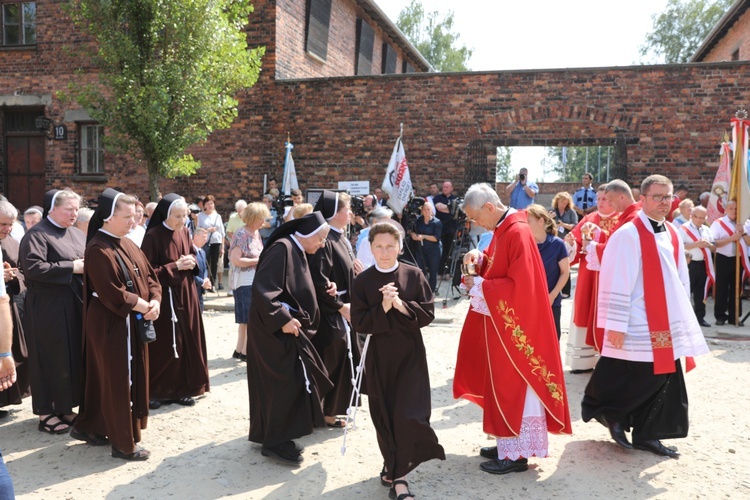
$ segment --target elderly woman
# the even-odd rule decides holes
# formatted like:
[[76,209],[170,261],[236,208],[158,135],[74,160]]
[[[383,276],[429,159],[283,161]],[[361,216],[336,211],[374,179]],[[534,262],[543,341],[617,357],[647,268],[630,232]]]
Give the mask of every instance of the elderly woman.
[[246,361],[247,337],[247,326],[251,302],[252,286],[259,257],[263,249],[262,239],[260,229],[270,215],[270,211],[263,203],[253,202],[245,207],[239,216],[244,224],[235,233],[230,246],[229,255],[230,262],[233,266],[230,271],[230,287],[233,291],[235,306],[235,321],[238,325],[238,338],[233,357],[242,361]]
[[437,279],[441,253],[440,248],[440,244],[442,232],[442,224],[440,220],[435,217],[434,208],[431,203],[424,203],[421,208],[422,217],[417,219],[414,230],[411,234],[411,238],[420,244],[421,252],[417,250],[418,261],[426,276],[429,272],[429,282],[432,292],[435,293],[437,286]]
[[215,209],[215,197],[209,194],[203,200],[203,210],[198,216],[198,227],[202,227],[208,231],[209,235],[208,241],[205,248],[208,262],[211,282],[221,289],[221,278],[218,274],[218,264],[224,250],[223,242],[225,237],[225,230],[221,216]]
[[94,209],[83,207],[79,209],[77,220],[73,226],[81,230],[86,235],[88,231],[88,226],[91,218],[94,213]]
[[25,230],[28,231],[35,225],[39,223],[42,219],[43,215],[43,209],[40,207],[35,205],[28,208],[24,213],[24,222]]
[[673,220],[673,224],[678,227],[690,221],[692,209],[694,208],[694,202],[689,199],[685,199],[680,202],[678,206],[678,210],[679,214]]
[[401,233],[394,222],[384,221],[372,225],[368,238],[376,263],[357,276],[352,287],[351,319],[356,332],[372,335],[365,361],[367,391],[371,415],[384,465],[381,474],[381,484],[391,487],[390,498],[399,499],[413,498],[405,479],[407,474],[423,462],[433,459],[445,459],[444,451],[430,425],[431,403],[429,375],[421,329],[429,325],[434,319],[434,304],[433,295],[423,274],[418,268],[397,261],[403,245]]
[[45,195],[44,207],[47,217],[27,232],[19,248],[20,264],[27,286],[25,309],[28,313],[25,317],[31,380],[33,413],[39,416],[38,430],[53,434],[67,433],[76,416],[72,410],[80,404],[82,356],[82,308],[85,235],[75,227],[81,200],[80,196],[69,189],[48,191]]
[[160,311],[161,287],[151,266],[136,244],[126,237],[135,223],[136,198],[107,188],[99,198],[98,205],[89,227],[84,278],[84,401],[70,436],[96,446],[111,443],[112,457],[127,460],[147,460],[151,454],[135,444],[141,440],[141,430],[146,427],[148,412],[148,346],[141,341],[137,329],[137,315],[148,321],[157,319]]
[[570,267],[567,249],[562,239],[554,235],[557,231],[555,222],[549,213],[542,205],[532,204],[527,209],[528,223],[531,228],[543,261],[546,274],[549,296],[549,300],[553,313],[558,341],[561,336],[561,292],[564,286],[568,281],[570,274]]
[[150,409],[157,409],[163,404],[176,403],[185,406],[195,406],[194,396],[198,396],[209,390],[209,386],[205,334],[194,278],[198,271],[195,253],[189,233],[184,224],[188,206],[183,197],[171,192],[159,202],[151,218],[143,241],[142,250],[154,269],[162,287],[161,315],[154,323],[157,338],[149,347],[150,393]]

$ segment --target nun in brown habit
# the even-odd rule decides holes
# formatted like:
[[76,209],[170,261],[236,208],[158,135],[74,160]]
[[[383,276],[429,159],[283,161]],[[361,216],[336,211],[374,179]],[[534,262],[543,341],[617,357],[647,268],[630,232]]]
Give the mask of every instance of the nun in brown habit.
[[[95,446],[111,444],[113,457],[128,460],[146,460],[150,453],[136,445],[141,439],[141,430],[146,428],[148,412],[148,346],[142,343],[137,332],[135,315],[140,314],[147,320],[155,320],[160,313],[161,288],[155,273],[144,255],[133,241],[125,237],[134,224],[136,198],[107,188],[98,200],[98,206],[89,224],[85,258],[87,263],[84,274],[83,373],[83,395],[78,418],[71,432],[71,436]],[[128,272],[126,277],[119,260]],[[132,282],[133,293],[126,284]]]
[[325,243],[330,228],[319,211],[283,224],[271,234],[260,257],[253,284],[248,329],[247,359],[250,412],[249,441],[262,444],[261,453],[287,463],[297,464],[302,461],[302,448],[291,440],[312,433],[314,427],[325,426],[322,399],[332,386],[322,361],[311,343],[319,323],[319,313],[314,284],[311,277],[306,256],[317,252]]

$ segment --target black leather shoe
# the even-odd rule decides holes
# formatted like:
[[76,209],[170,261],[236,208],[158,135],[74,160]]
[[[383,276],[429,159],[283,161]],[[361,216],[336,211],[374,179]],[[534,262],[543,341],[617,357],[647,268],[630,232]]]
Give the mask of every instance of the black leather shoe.
[[490,447],[482,447],[480,450],[480,456],[486,458],[490,459],[494,459],[498,458],[498,455],[497,446],[494,446]]
[[677,450],[666,447],[658,440],[649,440],[647,441],[633,442],[633,448],[644,451],[648,451],[660,456],[666,456],[671,458],[678,459],[680,454]]
[[700,319],[702,320],[699,320],[699,325],[702,327],[708,327],[712,326],[704,319]]
[[633,447],[627,439],[625,434],[624,427],[621,423],[612,421],[607,421],[610,434],[612,438],[617,444],[626,449],[632,449]]
[[528,460],[524,458],[513,461],[508,459],[500,460],[496,458],[480,464],[480,469],[491,474],[505,474],[513,472],[520,472],[528,470]]
[[303,458],[295,443],[293,441],[289,441],[277,446],[271,447],[262,446],[261,453],[264,456],[268,456],[273,457],[283,462],[296,465],[302,462]]
[[717,326],[722,326],[726,324],[726,321],[724,320],[717,320],[716,323]]
[[157,400],[151,400],[149,403],[149,409],[153,410],[158,409],[162,406],[161,402]]

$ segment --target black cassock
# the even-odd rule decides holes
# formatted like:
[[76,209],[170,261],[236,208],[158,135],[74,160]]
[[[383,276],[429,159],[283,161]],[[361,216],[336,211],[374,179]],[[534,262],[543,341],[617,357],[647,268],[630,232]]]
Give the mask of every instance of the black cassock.
[[[17,380],[11,387],[4,391],[0,391],[0,408],[10,405],[22,404],[22,399],[30,394],[29,372],[27,360],[28,356],[27,345],[24,330],[24,301],[26,293],[26,288],[23,275],[20,271],[13,280],[6,282],[6,290],[9,296],[13,323],[12,350],[13,356],[16,366]],[[0,242],[3,263],[7,263],[13,268],[18,268],[19,243],[9,235]]]
[[[340,308],[351,301],[349,292],[354,279],[353,262],[353,255],[345,235],[331,228],[324,247],[314,254],[308,256],[311,273],[315,287],[320,314],[320,323],[314,336],[312,342],[323,361],[333,386],[332,390],[326,395],[324,403],[324,413],[329,416],[346,414],[353,388],[352,383],[353,375],[352,366],[356,367],[361,357],[361,348],[358,336],[354,330],[347,331],[346,321],[339,312]],[[338,293],[335,297],[326,292],[329,281],[336,284]],[[348,356],[348,342],[350,342],[353,358],[351,363]]]
[[[372,421],[377,433],[378,442],[390,479],[402,477],[425,461],[437,458],[445,460],[444,451],[429,423],[431,408],[430,386],[426,354],[420,328],[429,325],[435,317],[433,295],[421,269],[401,262],[393,272],[382,272],[373,266],[360,273],[354,281],[352,292],[352,323],[358,332],[372,335],[366,355],[365,364],[367,391]],[[409,313],[408,317],[392,307],[387,313],[383,310],[381,287],[393,281],[400,297]]]
[[20,261],[27,287],[25,306],[26,339],[29,351],[29,363],[32,392],[32,404],[34,415],[71,414],[73,407],[79,406],[81,391],[82,349],[82,305],[83,289],[82,274],[73,274],[73,261],[84,257],[85,247],[85,234],[75,227],[61,228],[55,225],[47,218],[30,229],[21,241],[19,252]]
[[[314,427],[325,426],[322,399],[332,386],[322,362],[311,342],[319,322],[319,314],[314,287],[305,254],[290,235],[277,240],[265,250],[257,268],[252,288],[252,299],[248,324],[247,358],[250,417],[249,440],[272,448],[292,439],[312,433]],[[293,318],[299,320],[302,326],[298,337],[285,333],[280,329]]]

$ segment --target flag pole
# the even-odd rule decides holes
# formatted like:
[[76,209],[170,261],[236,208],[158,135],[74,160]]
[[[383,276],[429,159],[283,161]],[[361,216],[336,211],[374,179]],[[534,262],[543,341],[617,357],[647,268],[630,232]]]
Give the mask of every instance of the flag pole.
[[[738,155],[745,155],[744,140],[745,140],[744,121],[748,116],[746,109],[736,110],[735,117],[739,120],[737,124],[736,139],[734,154],[735,158],[734,164],[734,168],[741,169],[742,156],[737,162]],[[737,242],[736,254],[735,291],[735,315],[734,322],[735,326],[739,326],[740,312],[740,298],[742,294],[742,284],[741,275],[743,264],[741,261],[742,257],[741,247],[742,243],[741,238]],[[742,189],[737,185],[735,190],[737,215],[735,223],[739,232],[739,224],[744,224],[739,217],[742,205]],[[734,172],[733,179],[740,179],[739,175],[744,174],[741,170],[740,172]]]

